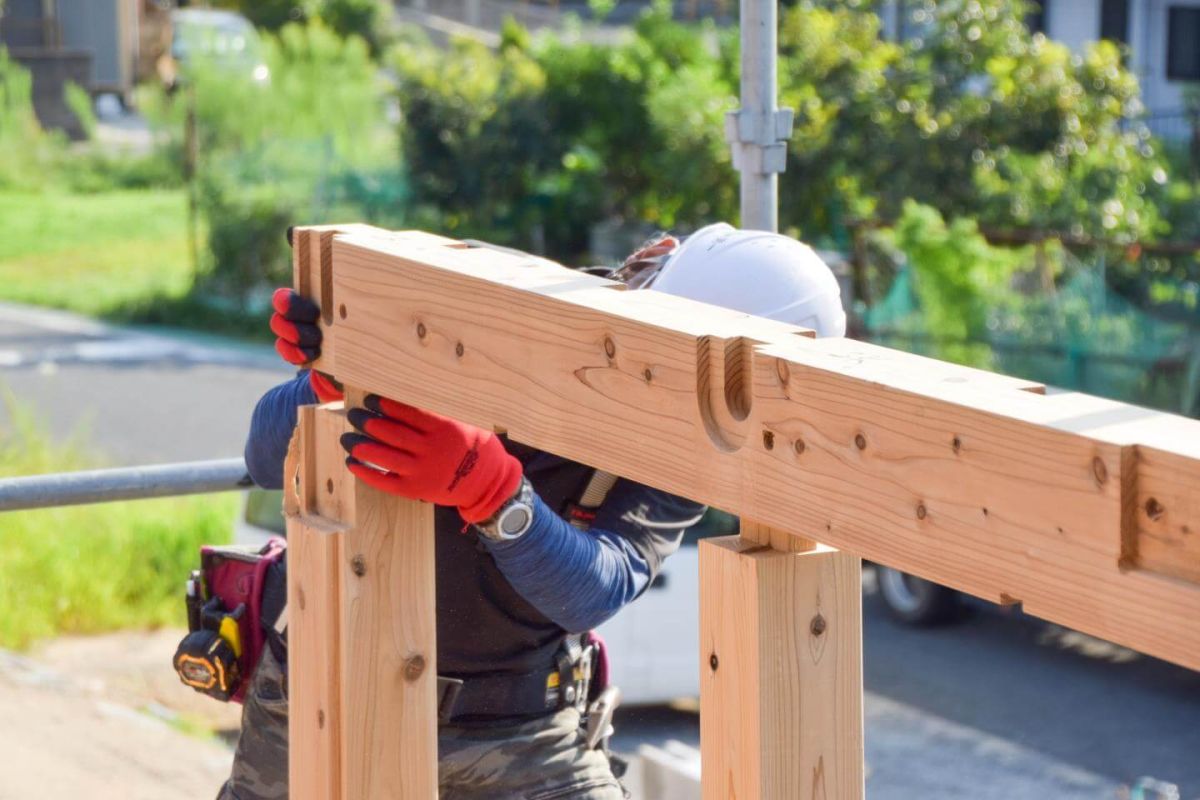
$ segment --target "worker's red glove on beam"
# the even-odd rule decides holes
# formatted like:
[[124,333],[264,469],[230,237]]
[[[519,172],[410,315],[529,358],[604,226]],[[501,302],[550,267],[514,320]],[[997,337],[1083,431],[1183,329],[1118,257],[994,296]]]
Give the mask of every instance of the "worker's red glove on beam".
[[389,493],[456,508],[467,523],[481,522],[491,516],[518,491],[522,475],[521,463],[508,452],[494,433],[372,394],[364,400],[367,409],[350,409],[349,422],[362,433],[345,433],[340,441],[349,454],[346,463],[352,473],[367,484]]
[[[322,333],[316,323],[320,315],[320,310],[316,303],[289,288],[280,288],[275,291],[272,298],[273,314],[270,319],[270,327],[277,337],[274,347],[283,359],[297,366],[305,366],[319,356]],[[308,380],[321,403],[335,402],[343,399],[341,388],[332,378],[315,370],[310,370]]]

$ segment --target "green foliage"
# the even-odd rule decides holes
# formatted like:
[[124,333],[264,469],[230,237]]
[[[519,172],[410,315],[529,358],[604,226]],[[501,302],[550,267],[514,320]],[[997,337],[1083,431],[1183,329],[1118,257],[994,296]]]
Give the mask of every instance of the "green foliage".
[[289,225],[330,220],[330,216],[344,211],[346,219],[371,219],[369,214],[355,206],[342,204],[348,174],[378,169],[394,158],[394,134],[384,121],[386,89],[363,39],[341,37],[318,19],[304,24],[289,24],[263,39],[263,54],[272,76],[269,85],[258,82],[251,76],[202,61],[190,66],[186,85],[172,96],[160,91],[149,92],[142,103],[156,126],[170,137],[169,151],[179,160],[184,156],[188,105],[194,108],[198,161],[199,208],[207,222],[209,267],[201,278],[200,289],[229,306],[243,310],[261,286],[287,282],[289,262],[283,233]]
[[914,321],[924,333],[939,338],[937,356],[963,363],[989,367],[990,349],[979,342],[997,311],[997,301],[1005,296],[1014,272],[1025,256],[1020,253],[990,246],[971,219],[958,218],[948,225],[936,209],[907,201],[891,236],[893,246],[903,254],[913,276],[915,293],[920,304],[920,315]]
[[923,34],[901,45],[878,42],[876,17],[843,7],[833,10],[800,5],[785,13],[781,33],[783,102],[796,108],[800,120],[782,190],[786,219],[810,233],[835,232],[840,215],[896,217],[908,197],[933,206],[948,215],[968,215],[996,228],[1029,227],[1132,239],[1166,232],[1155,209],[1155,188],[1166,179],[1161,164],[1142,133],[1123,123],[1140,110],[1136,78],[1122,65],[1119,49],[1107,41],[1090,46],[1082,55],[1073,55],[1065,45],[1029,33],[1023,22],[1027,4],[1018,0],[951,0],[918,5],[913,15]]
[[92,102],[90,94],[76,83],[68,82],[64,87],[64,96],[67,106],[76,117],[87,138],[94,138],[98,124],[92,107]]
[[219,5],[239,11],[257,26],[273,31],[278,31],[290,23],[302,23],[318,18],[341,37],[357,36],[367,42],[375,55],[379,55],[391,39],[392,9],[387,0],[222,0]]
[[[779,34],[781,103],[798,112],[787,171],[781,178],[781,225],[812,239],[829,238],[846,246],[846,225],[863,218],[897,219],[908,199],[997,228],[1030,228],[1129,240],[1171,234],[1179,219],[1161,212],[1169,172],[1144,132],[1128,122],[1140,111],[1137,82],[1111,43],[1098,43],[1080,55],[1025,29],[1023,0],[951,0],[915,5],[913,21],[924,33],[901,44],[881,40],[879,18],[860,4],[800,2],[783,12]],[[661,9],[641,17],[631,37],[612,43],[580,42],[573,34],[530,36],[511,25],[505,30],[500,54],[461,42],[451,52],[409,46],[394,59],[405,118],[404,151],[426,219],[441,220],[447,228],[527,244],[544,242],[547,251],[570,259],[583,253],[587,225],[609,217],[680,229],[736,214],[735,177],[730,168],[722,117],[736,105],[736,32],[677,24]]]
[[10,58],[4,48],[0,46],[0,189],[15,187],[36,187],[53,167],[65,145],[61,137],[55,138],[43,132],[34,113],[32,102],[32,79],[30,73]]
[[710,217],[731,214],[736,182],[722,138],[722,116],[733,104],[733,89],[710,44],[712,30],[675,25],[662,10],[644,15],[628,39],[612,46],[550,36],[531,39],[513,25],[507,25],[498,54],[471,42],[456,42],[449,54],[427,45],[399,49],[393,58],[405,120],[402,132],[405,161],[410,165],[414,196],[426,219],[437,220],[448,231],[541,248],[565,258],[584,253],[591,224],[609,218],[622,218],[665,227],[697,224]]
[[[228,542],[235,504],[227,497],[178,499],[51,509],[6,514],[0,536],[0,647],[23,649],[39,639],[66,633],[96,633],[110,630],[184,624],[180,582],[196,564],[200,544]],[[7,400],[8,424],[0,427],[0,478],[94,467],[96,462],[75,440],[55,445],[27,411]]]

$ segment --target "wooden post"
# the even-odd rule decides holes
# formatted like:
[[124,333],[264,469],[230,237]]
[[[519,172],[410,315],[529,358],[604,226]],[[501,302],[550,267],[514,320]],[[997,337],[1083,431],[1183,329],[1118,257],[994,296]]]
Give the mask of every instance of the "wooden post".
[[[861,561],[856,556],[820,547],[803,552],[784,551],[746,537],[706,539],[700,544],[701,738],[704,800],[855,800],[864,797],[862,682]],[[777,538],[759,526],[749,532],[757,538]]]
[[437,795],[437,723],[433,513],[430,505],[393,497],[359,483],[345,469],[338,439],[349,427],[340,406],[302,408],[285,478],[289,524],[289,601],[290,793],[296,800],[429,800]]

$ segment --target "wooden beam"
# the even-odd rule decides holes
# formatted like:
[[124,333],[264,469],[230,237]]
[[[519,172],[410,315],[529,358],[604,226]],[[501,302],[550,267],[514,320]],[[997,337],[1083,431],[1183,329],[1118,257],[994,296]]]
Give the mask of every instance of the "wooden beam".
[[335,444],[337,417],[331,414],[317,414],[315,406],[300,409],[297,429],[290,444],[285,469],[284,503],[289,545],[288,596],[289,680],[289,782],[291,796],[299,800],[337,800],[341,798],[343,717],[341,703],[342,598],[340,589],[346,527],[337,516],[323,516],[330,510],[328,499],[334,494],[317,490],[322,480],[334,480],[329,461],[317,458],[317,448]]
[[859,558],[822,547],[805,553],[782,552],[739,536],[703,540],[700,545],[701,627],[701,739],[704,800],[829,800],[855,800],[864,797],[862,678],[861,562]]
[[340,405],[301,408],[294,455],[284,481],[290,487],[289,536],[295,536],[289,557],[290,679],[292,711],[289,728],[292,796],[305,800],[427,800],[437,795],[436,651],[433,511],[430,505],[391,496],[359,483],[345,469],[339,436],[351,428]]
[[[752,518],[779,530],[805,533],[831,545],[991,600],[1022,603],[1034,614],[1196,669],[1200,666],[1200,587],[1189,579],[1200,572],[1198,484],[1177,479],[1200,464],[1200,422],[1082,396],[1040,395],[1038,385],[847,340],[813,340],[801,329],[649,291],[627,292],[620,285],[533,259],[423,234],[361,231],[328,237],[331,296],[324,355],[339,380],[467,421],[506,430],[515,440]],[[1151,537],[1187,543],[1158,547]]]

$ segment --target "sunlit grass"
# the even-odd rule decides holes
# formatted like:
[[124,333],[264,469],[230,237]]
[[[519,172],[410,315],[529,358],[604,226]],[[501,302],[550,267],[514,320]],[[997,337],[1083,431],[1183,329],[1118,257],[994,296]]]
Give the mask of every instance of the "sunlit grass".
[[[226,542],[230,539],[235,501],[229,494],[198,497],[0,513],[0,647],[24,649],[37,640],[65,633],[97,633],[111,630],[185,624],[181,586],[189,571],[197,565],[200,544]],[[0,477],[82,469],[98,465],[79,443],[54,444],[28,411],[8,402],[10,423],[0,427]]]

